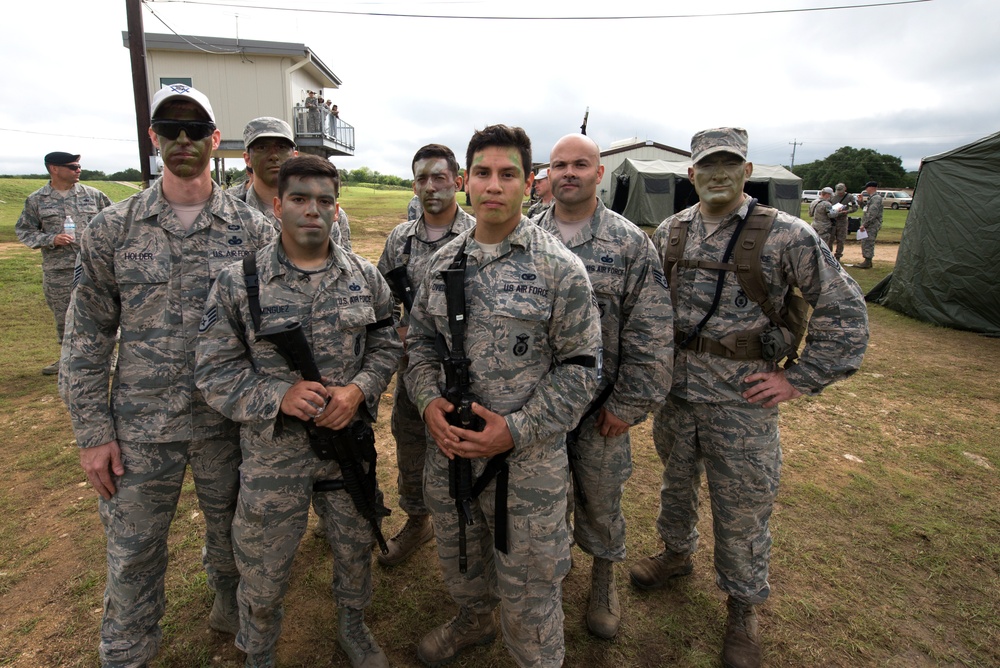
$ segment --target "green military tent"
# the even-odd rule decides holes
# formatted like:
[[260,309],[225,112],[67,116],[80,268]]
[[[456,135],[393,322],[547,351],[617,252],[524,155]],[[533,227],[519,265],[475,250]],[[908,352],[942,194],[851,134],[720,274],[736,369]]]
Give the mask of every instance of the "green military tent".
[[967,145],[922,159],[912,205],[906,221],[893,273],[877,285],[868,295],[869,300],[918,319],[944,326],[1000,336],[1000,180],[1000,136],[999,132]]
[[[638,225],[655,227],[667,217],[697,202],[698,198],[687,176],[689,161],[643,160],[626,159],[610,176],[610,208]],[[760,202],[797,216],[801,213],[802,180],[781,166],[754,164],[753,173],[744,190]]]

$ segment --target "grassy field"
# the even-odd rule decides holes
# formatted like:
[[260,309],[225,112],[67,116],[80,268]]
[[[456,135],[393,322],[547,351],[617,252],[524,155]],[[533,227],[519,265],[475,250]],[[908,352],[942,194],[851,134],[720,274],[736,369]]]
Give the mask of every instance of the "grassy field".
[[[773,522],[772,598],[760,610],[765,665],[795,668],[802,666],[1000,666],[1000,427],[998,420],[1000,341],[927,325],[871,305],[871,344],[861,372],[821,394],[785,405],[780,414],[785,468]],[[58,398],[54,379],[37,372],[57,354],[51,317],[41,296],[39,255],[16,243],[0,243],[0,319],[0,429],[5,447],[0,448],[0,667],[97,667],[97,633],[104,582],[104,544],[94,496],[81,473],[68,417]],[[618,638],[609,642],[592,639],[584,625],[589,579],[589,557],[575,550],[576,566],[564,583],[568,666],[599,668],[717,665],[725,615],[723,597],[714,585],[709,505],[702,503],[701,542],[693,575],[660,592],[638,593],[627,584],[627,565],[660,549],[654,528],[660,471],[647,422],[634,429],[635,472],[626,492],[629,560],[617,569],[624,621]],[[235,668],[243,662],[230,637],[208,630],[205,619],[212,603],[200,562],[202,518],[189,481],[182,495],[171,536],[163,646],[154,668]],[[416,666],[415,645],[423,633],[453,615],[454,606],[442,587],[432,544],[411,561],[390,571],[374,566],[375,600],[367,618],[394,666]],[[331,563],[328,547],[309,535],[297,554],[278,653],[282,667],[348,666],[337,646],[329,582]],[[391,227],[404,219],[408,194],[349,187],[341,200],[351,217],[355,249],[375,260]],[[395,467],[388,425],[392,393],[386,393],[377,427],[381,484],[390,506],[396,506]],[[38,184],[22,184],[22,191],[0,191],[0,241],[11,241],[21,199]],[[513,667],[500,641],[468,653],[455,666]],[[851,270],[866,290],[891,269],[891,260],[877,258],[874,271]],[[396,507],[383,528],[391,536],[404,518]]]

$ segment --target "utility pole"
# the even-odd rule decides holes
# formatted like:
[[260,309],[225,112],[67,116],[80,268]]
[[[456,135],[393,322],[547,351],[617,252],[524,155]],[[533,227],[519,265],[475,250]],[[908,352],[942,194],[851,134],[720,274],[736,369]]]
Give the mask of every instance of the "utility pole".
[[589,117],[589,106],[585,109],[585,113],[581,127],[581,134],[586,135],[587,126]]
[[148,188],[151,180],[151,161],[154,155],[153,145],[148,133],[150,122],[149,102],[150,100],[147,75],[145,44],[141,0],[126,0],[127,20],[136,120],[143,188]]
[[803,145],[803,143],[797,141],[797,139],[789,143],[789,144],[793,146],[791,157],[790,171],[794,172],[795,156],[796,149],[798,145]]

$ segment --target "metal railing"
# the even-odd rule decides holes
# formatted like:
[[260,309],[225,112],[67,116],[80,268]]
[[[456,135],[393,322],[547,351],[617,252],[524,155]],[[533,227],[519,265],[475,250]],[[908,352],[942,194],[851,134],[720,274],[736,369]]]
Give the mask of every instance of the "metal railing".
[[310,137],[321,137],[334,143],[344,150],[353,153],[355,145],[354,127],[332,114],[329,110],[319,107],[309,107],[302,105],[296,105],[293,110],[294,114],[294,128],[297,136]]

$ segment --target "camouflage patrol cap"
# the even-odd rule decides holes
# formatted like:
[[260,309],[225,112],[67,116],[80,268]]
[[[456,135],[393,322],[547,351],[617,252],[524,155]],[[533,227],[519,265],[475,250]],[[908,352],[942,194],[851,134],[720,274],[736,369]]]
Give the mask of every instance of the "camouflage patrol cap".
[[295,146],[294,134],[288,123],[281,119],[270,117],[259,117],[250,121],[245,128],[244,133],[244,144],[245,148],[249,148],[257,139],[268,137],[276,137],[285,139]]
[[748,144],[748,136],[745,129],[733,127],[705,129],[693,135],[691,142],[691,159],[694,164],[713,153],[726,152],[736,154],[746,161]]
[[157,112],[167,101],[179,99],[188,100],[200,107],[207,115],[210,122],[215,123],[215,116],[210,102],[205,94],[185,84],[175,83],[163,87],[153,95],[151,106],[151,118],[157,118]]

